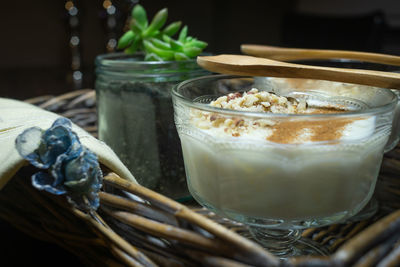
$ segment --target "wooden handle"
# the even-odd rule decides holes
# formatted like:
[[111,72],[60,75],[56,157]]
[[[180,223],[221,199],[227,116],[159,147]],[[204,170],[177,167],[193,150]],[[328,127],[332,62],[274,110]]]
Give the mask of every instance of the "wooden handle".
[[242,44],[241,49],[242,53],[253,56],[267,58],[282,61],[304,60],[313,59],[349,59],[362,61],[367,62],[377,63],[391,65],[400,66],[400,56],[396,56],[376,53],[361,52],[340,50],[307,49],[293,48],[288,48],[269,46],[262,45]]
[[220,73],[237,75],[264,76],[292,78],[303,78],[324,80],[358,84],[381,87],[383,88],[400,89],[400,74],[396,73],[376,71],[353,69],[333,68],[329,67],[311,66],[277,61],[263,58],[241,55],[220,55],[216,56],[206,56],[198,57],[197,61],[200,66],[210,71]]

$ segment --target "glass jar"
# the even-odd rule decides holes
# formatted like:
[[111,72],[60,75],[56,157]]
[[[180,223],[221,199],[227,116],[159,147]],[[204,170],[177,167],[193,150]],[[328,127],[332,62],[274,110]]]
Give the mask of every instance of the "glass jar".
[[190,196],[187,189],[186,180],[180,143],[173,120],[173,110],[170,92],[172,87],[181,81],[207,74],[208,72],[198,66],[196,60],[159,62],[149,61],[143,61],[143,55],[126,55],[122,53],[99,55],[96,59],[96,81],[95,86],[97,97],[99,139],[105,142],[111,147],[133,174],[140,184],[174,199],[184,199]]

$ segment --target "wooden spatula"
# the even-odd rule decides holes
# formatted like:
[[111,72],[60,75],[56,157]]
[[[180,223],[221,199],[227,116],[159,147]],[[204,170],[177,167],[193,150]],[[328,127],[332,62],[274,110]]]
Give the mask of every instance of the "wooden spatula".
[[329,59],[348,59],[384,64],[400,66],[400,56],[389,55],[385,54],[362,52],[339,50],[310,49],[292,48],[287,48],[263,45],[243,44],[241,48],[242,53],[253,56],[267,58],[275,60],[286,61],[316,59],[320,59],[324,60]]
[[234,55],[224,54],[215,56],[198,56],[197,61],[200,66],[210,71],[219,73],[239,75],[260,76],[282,77],[291,78],[304,78],[325,80],[358,84],[381,87],[383,88],[400,89],[400,74],[396,73],[354,69],[349,69],[325,67],[295,64],[257,57],[242,55]]

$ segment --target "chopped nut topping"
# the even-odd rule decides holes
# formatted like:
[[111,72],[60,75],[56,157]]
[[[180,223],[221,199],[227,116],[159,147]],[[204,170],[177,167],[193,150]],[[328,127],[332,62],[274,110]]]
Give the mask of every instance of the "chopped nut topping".
[[[303,120],[296,121],[277,119],[248,118],[244,116],[238,117],[219,114],[192,109],[191,112],[192,123],[202,130],[214,130],[233,137],[238,137],[254,133],[258,136],[265,136],[264,139],[277,143],[297,143],[302,141],[298,138],[307,132],[308,139],[312,141],[321,141],[334,140],[340,137],[343,128],[354,120],[330,120],[326,122],[318,122]],[[232,93],[221,97],[210,103],[211,106],[220,108],[244,111],[252,111],[270,113],[296,114],[321,113],[330,113],[334,112],[323,108],[317,109],[308,107],[305,100],[299,100],[289,97],[287,98],[254,88],[249,91],[243,93]],[[338,112],[343,112],[345,111],[332,108]]]
[[306,102],[303,100],[298,101],[292,98],[289,99],[285,97],[276,95],[265,91],[259,91],[255,87],[249,91],[242,94],[238,93],[232,93],[227,96],[223,96],[210,103],[211,106],[222,108],[235,110],[250,111],[264,112],[281,113],[303,113],[306,109]]

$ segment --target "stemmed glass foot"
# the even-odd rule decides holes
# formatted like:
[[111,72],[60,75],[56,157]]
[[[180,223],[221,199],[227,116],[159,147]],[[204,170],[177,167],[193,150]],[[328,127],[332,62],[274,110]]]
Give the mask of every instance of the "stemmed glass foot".
[[299,230],[267,229],[269,228],[251,226],[249,229],[251,239],[258,243],[271,253],[283,259],[294,256],[307,255],[329,255],[325,249],[321,248],[314,242],[308,239],[301,237],[301,231]]

